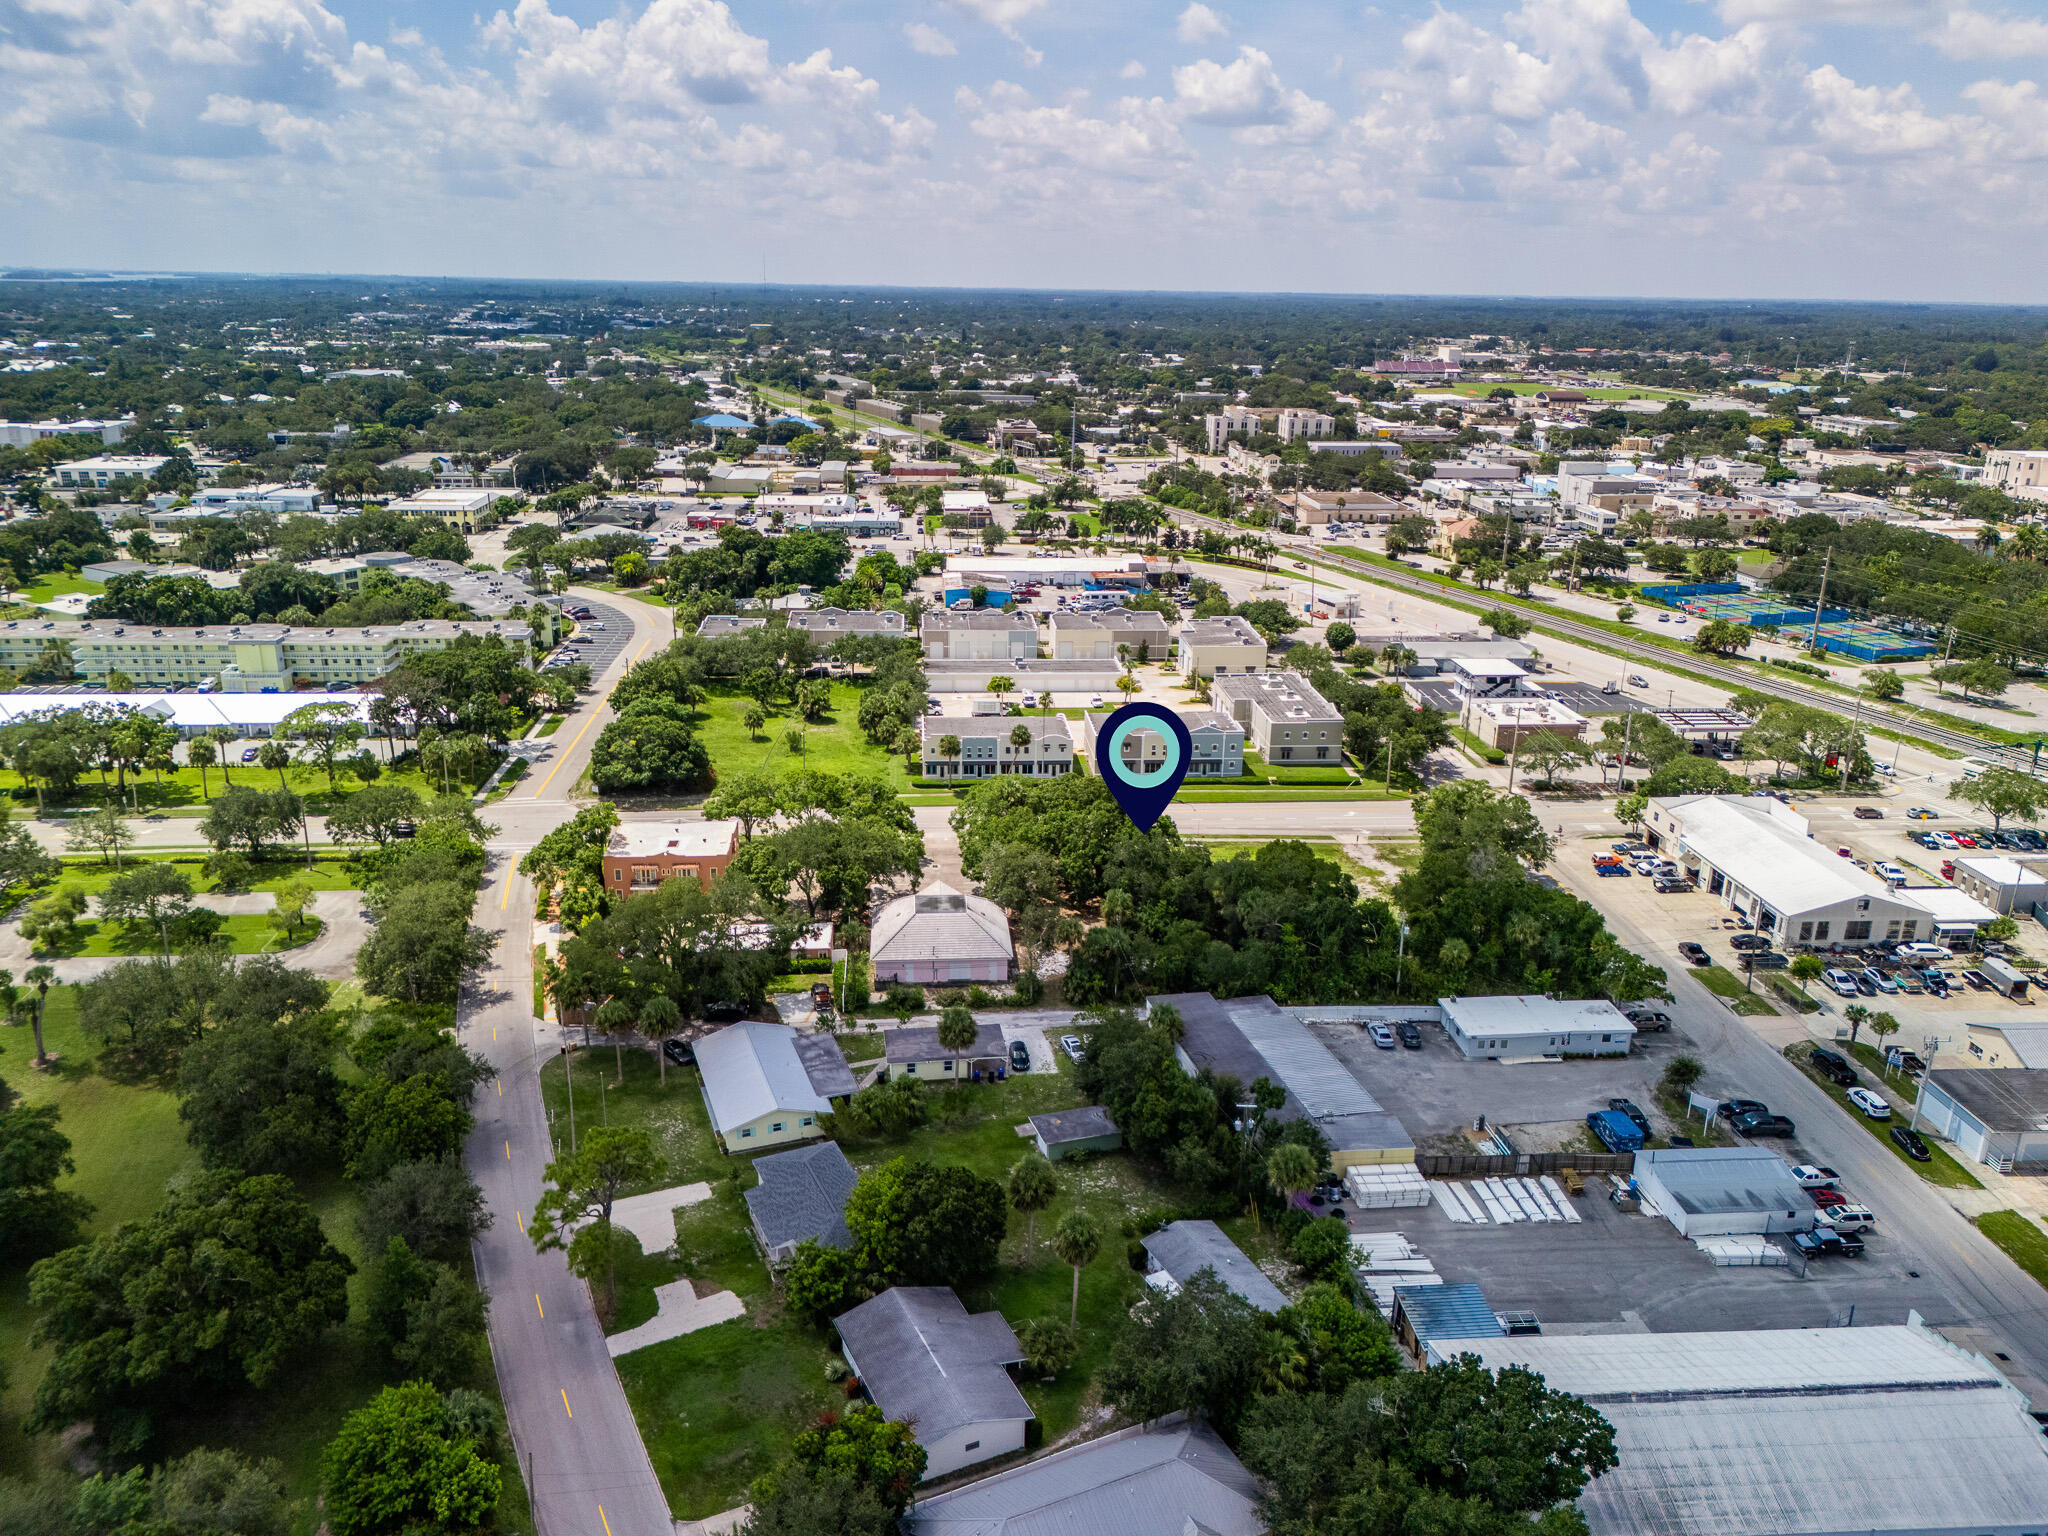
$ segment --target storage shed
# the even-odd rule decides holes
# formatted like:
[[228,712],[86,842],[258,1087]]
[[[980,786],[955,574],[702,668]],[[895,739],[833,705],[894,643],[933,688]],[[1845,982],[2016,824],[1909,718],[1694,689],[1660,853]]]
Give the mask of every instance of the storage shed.
[[1395,1304],[1392,1325],[1397,1340],[1420,1359],[1432,1343],[1447,1340],[1499,1339],[1507,1336],[1486,1297],[1475,1283],[1399,1286],[1394,1289]]
[[1732,1148],[1657,1149],[1636,1153],[1633,1177],[1643,1197],[1685,1237],[1795,1233],[1812,1229],[1818,1213],[1811,1197],[1792,1175],[1790,1164],[1771,1150],[1748,1146]]
[[1970,1157],[2001,1173],[2048,1173],[2048,1070],[2032,1068],[1940,1068],[1929,1071],[1921,1085],[1913,1123],[1950,1141]]
[[1092,1106],[1029,1117],[1034,1142],[1041,1155],[1052,1161],[1083,1153],[1114,1151],[1121,1147],[1121,1133],[1104,1108]]

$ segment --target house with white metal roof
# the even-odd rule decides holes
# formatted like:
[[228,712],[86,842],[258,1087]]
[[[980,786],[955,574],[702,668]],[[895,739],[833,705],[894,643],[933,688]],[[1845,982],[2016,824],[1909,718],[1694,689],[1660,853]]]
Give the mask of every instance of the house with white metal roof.
[[1539,1373],[1549,1388],[1581,1397],[1614,1428],[1618,1465],[1587,1484],[1577,1501],[1593,1536],[2035,1536],[2048,1529],[2048,1448],[2024,1398],[1987,1359],[1954,1345],[1910,1315],[1905,1325],[1753,1331],[1452,1339],[1429,1351],[1431,1365],[1469,1352],[1491,1371],[1514,1365]]
[[833,1320],[845,1358],[867,1393],[888,1420],[914,1424],[917,1441],[927,1452],[926,1480],[936,1479],[967,1466],[1021,1450],[1033,1412],[1007,1371],[1026,1357],[1013,1331],[999,1312],[970,1315],[950,1287],[898,1287],[881,1293]]
[[828,1034],[801,1034],[786,1025],[744,1020],[696,1042],[695,1050],[705,1101],[714,1128],[727,1152],[740,1152],[820,1137],[817,1118],[831,1110],[831,1099],[855,1092],[854,1077],[837,1045]]

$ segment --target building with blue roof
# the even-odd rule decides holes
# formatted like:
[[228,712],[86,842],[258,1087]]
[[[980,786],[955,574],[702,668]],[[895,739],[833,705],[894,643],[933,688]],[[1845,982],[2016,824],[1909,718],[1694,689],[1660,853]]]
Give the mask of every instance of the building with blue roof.
[[1393,1332],[1405,1347],[1420,1358],[1433,1341],[1506,1338],[1507,1334],[1479,1286],[1469,1283],[1396,1286],[1394,1292]]
[[693,424],[719,430],[736,430],[747,431],[752,429],[752,422],[729,413],[720,412],[711,414],[701,418],[696,418]]

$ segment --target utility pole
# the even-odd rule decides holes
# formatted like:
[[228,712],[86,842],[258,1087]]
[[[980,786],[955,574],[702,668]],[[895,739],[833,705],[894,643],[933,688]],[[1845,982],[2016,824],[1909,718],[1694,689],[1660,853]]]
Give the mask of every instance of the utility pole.
[[1816,603],[1815,616],[1808,650],[1818,650],[1818,633],[1825,602],[1825,595],[1831,562],[1832,548],[1824,553],[1823,571]]
[[571,1132],[572,1156],[576,1154],[577,1146],[575,1125],[572,1070],[573,1063],[569,1047],[560,1048],[565,1068],[565,1084],[567,1088],[568,1108]]
[[1624,738],[1621,757],[1618,767],[1618,784],[1620,792],[1625,794],[1628,788],[1626,775],[1629,764],[1629,754],[1632,732],[1634,709],[1629,707],[1624,714]]

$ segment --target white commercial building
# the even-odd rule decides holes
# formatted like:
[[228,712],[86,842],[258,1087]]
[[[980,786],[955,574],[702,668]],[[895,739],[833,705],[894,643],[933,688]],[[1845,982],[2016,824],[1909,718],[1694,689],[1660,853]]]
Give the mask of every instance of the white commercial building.
[[1681,1235],[1689,1237],[1784,1234],[1808,1231],[1815,1225],[1817,1209],[1807,1192],[1792,1175],[1789,1164],[1773,1150],[1755,1146],[1725,1148],[1681,1148],[1637,1152],[1633,1173],[1644,1200],[1671,1223]]
[[920,637],[927,660],[979,661],[1004,662],[1037,656],[1038,632],[1035,621],[1027,614],[1011,614],[985,610],[970,612],[945,611],[925,614],[920,623]]
[[1885,940],[1911,941],[1931,938],[1937,931],[1936,913],[1913,893],[1896,889],[1810,837],[1805,819],[1777,800],[1766,797],[1692,796],[1651,800],[1643,823],[1649,845],[1677,861],[1700,886],[1782,943],[1818,949],[1858,947]]
[[1565,1000],[1536,995],[1439,998],[1443,1021],[1452,1041],[1468,1059],[1525,1061],[1577,1056],[1627,1055],[1636,1030],[1611,1002],[1600,1000]]
[[104,455],[74,460],[54,465],[51,472],[58,486],[68,488],[105,489],[114,481],[126,478],[148,480],[167,462],[167,457],[159,455]]
[[1910,1314],[1904,1325],[1715,1332],[1453,1339],[1431,1349],[1430,1364],[1470,1352],[1490,1371],[1518,1365],[1594,1407],[1614,1428],[1618,1465],[1586,1484],[1577,1502],[1592,1536],[2036,1536],[2048,1530],[2048,1448],[2024,1398],[1986,1358],[1952,1344]]
[[1266,665],[1268,649],[1265,640],[1249,622],[1237,614],[1190,621],[1180,627],[1177,638],[1179,670],[1184,678],[1210,677],[1219,679],[1232,674],[1259,673]]
[[2048,900],[2048,872],[2039,867],[2040,861],[2027,862],[2004,856],[1959,856],[1953,862],[1954,887],[2000,914],[2015,912],[2030,913],[2036,903]]
[[2048,451],[2033,449],[1994,449],[1986,454],[1983,476],[1985,482],[2019,498],[2034,500],[2048,500]]

